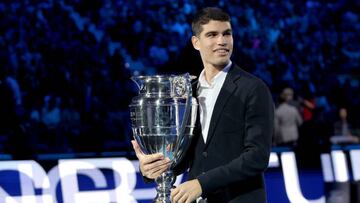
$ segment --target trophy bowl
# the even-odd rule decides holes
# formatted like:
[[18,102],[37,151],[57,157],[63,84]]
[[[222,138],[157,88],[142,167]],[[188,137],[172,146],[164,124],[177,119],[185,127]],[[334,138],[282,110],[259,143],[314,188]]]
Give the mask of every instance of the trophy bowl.
[[167,75],[145,76],[137,76],[130,78],[139,86],[139,95],[133,98],[130,106],[130,114],[133,133],[134,138],[138,143],[142,151],[146,154],[150,154],[161,153],[171,161],[170,167],[155,180],[156,184],[157,195],[153,202],[170,202],[170,191],[175,181],[175,177],[172,170],[181,160],[189,146],[194,133],[198,104],[195,98],[192,97],[192,89],[191,80],[195,78],[187,73],[182,75]]

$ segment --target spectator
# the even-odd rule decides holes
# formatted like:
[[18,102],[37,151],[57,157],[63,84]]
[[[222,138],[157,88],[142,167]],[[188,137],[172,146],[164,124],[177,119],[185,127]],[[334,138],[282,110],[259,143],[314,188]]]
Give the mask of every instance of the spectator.
[[296,107],[295,107],[290,104],[293,100],[294,93],[292,88],[285,88],[282,92],[280,96],[281,104],[276,108],[275,113],[275,136],[274,141],[276,146],[283,146],[283,145],[292,147],[296,146],[299,135],[298,128],[302,123],[302,119]]
[[339,111],[339,120],[334,123],[334,135],[330,138],[331,142],[336,144],[341,143],[359,143],[360,140],[358,136],[355,136],[352,132],[351,126],[347,119],[348,115],[347,109],[345,108],[340,108]]

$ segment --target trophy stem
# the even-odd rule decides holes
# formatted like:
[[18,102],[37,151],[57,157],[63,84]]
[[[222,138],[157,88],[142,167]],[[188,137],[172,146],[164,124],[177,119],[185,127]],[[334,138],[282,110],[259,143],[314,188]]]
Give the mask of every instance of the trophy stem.
[[153,203],[170,203],[170,191],[175,181],[175,177],[172,171],[173,170],[167,170],[158,177],[157,177],[155,181],[157,184],[156,191],[157,189],[157,194],[154,200],[153,199]]

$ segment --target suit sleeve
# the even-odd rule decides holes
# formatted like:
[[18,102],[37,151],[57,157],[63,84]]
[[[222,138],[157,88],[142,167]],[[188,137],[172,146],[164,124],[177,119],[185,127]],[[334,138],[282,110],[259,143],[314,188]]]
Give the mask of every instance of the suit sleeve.
[[249,179],[252,177],[260,175],[264,172],[268,165],[271,148],[273,130],[274,120],[274,107],[271,95],[267,87],[262,82],[258,81],[249,92],[245,102],[246,107],[245,114],[245,128],[244,149],[239,156],[225,165],[220,166],[198,176],[197,178],[201,185],[203,192],[202,196],[205,197],[210,193],[215,191],[232,183]]

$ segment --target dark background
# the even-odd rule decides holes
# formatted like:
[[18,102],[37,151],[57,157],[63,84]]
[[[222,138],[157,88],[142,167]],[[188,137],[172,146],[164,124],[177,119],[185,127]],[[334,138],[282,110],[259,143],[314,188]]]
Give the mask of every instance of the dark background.
[[188,72],[197,76],[202,68],[200,57],[190,43],[191,29],[189,25],[194,14],[197,10],[206,6],[219,6],[231,14],[234,37],[234,52],[232,61],[264,80],[271,90],[276,106],[280,92],[285,87],[292,87],[295,92],[295,98],[302,113],[304,100],[312,101],[316,107],[310,111],[312,116],[307,123],[308,128],[300,131],[299,149],[314,149],[315,153],[329,148],[329,138],[333,133],[333,123],[338,119],[337,112],[340,107],[348,108],[349,120],[355,130],[359,129],[360,98],[359,89],[360,70],[359,19],[359,1],[263,1],[259,0],[251,1],[226,0],[218,1],[161,1],[84,0],[34,1],[0,1],[0,153],[10,155],[11,159],[39,159],[40,155],[52,153],[78,153],[91,152],[89,156],[100,156],[105,153],[112,152],[125,156],[132,157],[130,142],[132,135],[129,118],[128,105],[137,93],[137,86],[129,79],[133,75],[173,74]]

